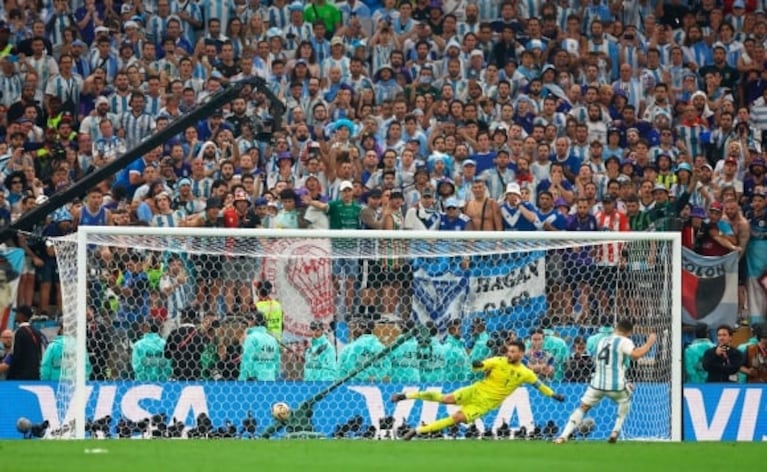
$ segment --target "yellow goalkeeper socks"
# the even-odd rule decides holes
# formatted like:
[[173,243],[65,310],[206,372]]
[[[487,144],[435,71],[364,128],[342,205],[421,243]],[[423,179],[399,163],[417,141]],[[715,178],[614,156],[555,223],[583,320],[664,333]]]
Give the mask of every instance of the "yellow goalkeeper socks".
[[438,420],[427,425],[416,428],[417,433],[420,434],[430,433],[440,431],[451,426],[455,424],[455,420],[451,417],[448,417]]
[[411,392],[406,394],[406,398],[411,399],[416,399],[420,400],[437,402],[441,402],[444,396],[440,392],[430,391],[417,391],[415,392]]

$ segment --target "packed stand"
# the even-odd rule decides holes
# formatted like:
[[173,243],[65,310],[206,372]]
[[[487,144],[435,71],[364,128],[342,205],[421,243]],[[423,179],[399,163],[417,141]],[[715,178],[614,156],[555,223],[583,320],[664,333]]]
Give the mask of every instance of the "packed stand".
[[[28,258],[21,277],[18,303],[53,317],[62,311],[55,252],[45,239],[71,233],[81,225],[123,225],[313,229],[568,231],[682,231],[685,246],[705,255],[741,254],[739,311],[742,318],[764,318],[767,296],[760,281],[767,270],[767,224],[762,143],[767,124],[767,16],[760,0],[640,1],[434,1],[369,3],[313,1],[185,2],[113,3],[56,0],[7,9],[0,30],[0,145],[3,162],[0,219],[9,223],[84,176],[112,161],[233,82],[261,76],[287,107],[278,130],[266,95],[247,86],[239,98],[130,164],[54,214],[31,233],[19,233],[8,243],[23,248]],[[166,342],[191,307],[199,316],[221,318],[257,302],[234,274],[253,262],[200,259],[190,262],[103,249],[94,252],[95,264],[89,286],[93,316],[105,329],[122,331],[134,341],[148,337]],[[369,268],[380,283],[375,294],[357,293],[358,267],[339,262],[338,272],[346,307],[358,306],[386,317],[405,318],[406,307],[398,306],[398,291],[408,285],[408,266]],[[553,314],[556,323],[581,308],[575,322],[598,326],[614,296],[594,286],[595,302],[588,301],[589,289],[577,280],[560,280],[564,296]],[[626,261],[618,251],[564,261],[606,274]],[[202,267],[210,284],[195,284],[191,267]],[[119,370],[129,371],[132,346],[127,347]],[[160,363],[163,375],[179,377],[172,364]],[[238,323],[241,330],[254,323],[252,316]],[[107,370],[92,359],[94,373]],[[554,375],[568,375],[561,362]]]

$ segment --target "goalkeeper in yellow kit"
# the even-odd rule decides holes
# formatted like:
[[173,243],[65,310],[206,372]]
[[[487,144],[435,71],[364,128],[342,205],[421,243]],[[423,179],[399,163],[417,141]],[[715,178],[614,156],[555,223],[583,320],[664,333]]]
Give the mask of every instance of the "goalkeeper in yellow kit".
[[506,356],[493,357],[482,361],[476,361],[472,364],[473,370],[485,372],[485,377],[479,381],[448,394],[430,391],[420,391],[394,394],[391,401],[396,402],[408,399],[415,399],[438,402],[444,404],[456,404],[462,408],[451,416],[437,420],[427,425],[411,429],[403,436],[403,440],[411,440],[415,435],[436,432],[459,423],[470,423],[500,406],[504,400],[522,384],[532,384],[544,395],[560,402],[564,401],[564,396],[554,393],[552,389],[539,381],[535,373],[521,362],[525,351],[525,344],[520,341],[511,341],[506,348]]

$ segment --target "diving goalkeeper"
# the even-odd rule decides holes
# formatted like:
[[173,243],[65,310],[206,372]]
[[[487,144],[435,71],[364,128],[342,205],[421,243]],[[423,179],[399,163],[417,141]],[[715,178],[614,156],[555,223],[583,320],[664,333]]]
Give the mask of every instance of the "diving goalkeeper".
[[511,341],[506,348],[506,356],[493,357],[482,361],[475,361],[472,365],[474,371],[483,371],[485,375],[484,379],[445,395],[431,391],[420,391],[394,394],[391,401],[398,402],[407,399],[413,399],[458,405],[462,408],[451,416],[437,420],[427,425],[410,429],[401,439],[410,440],[417,434],[422,434],[436,432],[458,423],[470,423],[500,406],[504,400],[522,384],[532,384],[543,394],[560,402],[564,401],[564,395],[554,393],[552,389],[539,381],[535,373],[521,363],[525,350],[525,344],[520,341]]

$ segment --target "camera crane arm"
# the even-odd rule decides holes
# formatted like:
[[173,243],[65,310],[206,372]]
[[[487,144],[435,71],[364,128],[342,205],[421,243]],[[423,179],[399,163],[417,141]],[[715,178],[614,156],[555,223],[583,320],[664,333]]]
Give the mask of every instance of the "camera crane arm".
[[51,213],[76,198],[84,196],[91,187],[123,170],[131,163],[175,136],[182,133],[186,128],[211,115],[212,112],[240,96],[247,86],[252,86],[254,90],[265,94],[271,103],[275,129],[281,127],[281,120],[286,107],[279,98],[270,90],[266,81],[258,76],[233,82],[229,86],[211,96],[188,113],[170,122],[166,128],[148,137],[139,144],[111,162],[78,180],[70,187],[53,195],[45,202],[23,215],[15,222],[0,228],[0,241],[4,241],[11,237],[18,231],[30,231],[38,223],[44,220]]

